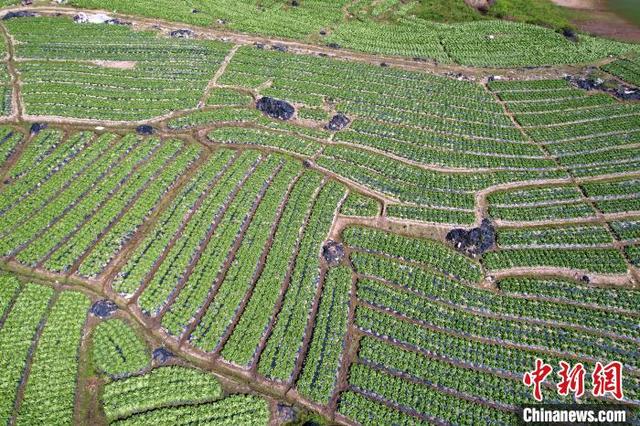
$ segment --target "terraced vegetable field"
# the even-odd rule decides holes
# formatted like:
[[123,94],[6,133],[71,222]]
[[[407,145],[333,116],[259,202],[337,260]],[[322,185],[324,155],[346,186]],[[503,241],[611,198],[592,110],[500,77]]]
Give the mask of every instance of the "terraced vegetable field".
[[[226,2],[101,2],[74,0],[62,7],[43,3],[2,11],[0,174],[0,417],[6,424],[178,424],[255,425],[335,423],[352,425],[475,424],[518,424],[520,407],[537,401],[525,378],[541,359],[555,370],[540,387],[546,403],[621,404],[636,423],[640,414],[640,98],[635,46],[578,34],[578,40],[529,24],[487,20],[463,24],[428,23],[412,15],[414,2],[380,1],[283,3],[243,1],[234,12]],[[590,373],[619,361],[623,394],[593,392]],[[584,395],[562,394],[560,365],[581,363],[587,373]],[[104,16],[68,6],[116,10]]]

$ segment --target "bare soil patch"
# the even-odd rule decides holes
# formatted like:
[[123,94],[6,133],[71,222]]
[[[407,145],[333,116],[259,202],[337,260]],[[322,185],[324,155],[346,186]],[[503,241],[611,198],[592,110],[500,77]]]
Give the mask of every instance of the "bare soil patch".
[[607,10],[606,5],[600,0],[552,0],[553,3],[560,6],[569,8],[573,9],[594,10]]
[[134,69],[138,63],[135,61],[118,61],[98,60],[90,61],[94,64],[105,68],[122,69]]
[[580,31],[604,37],[625,41],[640,42],[640,27],[609,10],[606,0],[552,0],[552,2],[560,6],[575,10],[576,15],[573,21]]
[[640,28],[632,23],[625,20],[612,12],[604,11],[593,11],[588,13],[586,19],[579,19],[575,22],[579,29],[582,31],[604,37],[611,38],[623,41],[640,42]]

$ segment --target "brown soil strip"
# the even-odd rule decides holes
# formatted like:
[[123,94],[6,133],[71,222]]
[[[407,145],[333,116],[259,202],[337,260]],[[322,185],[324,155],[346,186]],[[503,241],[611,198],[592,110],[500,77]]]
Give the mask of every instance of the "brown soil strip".
[[31,140],[32,139],[30,134],[25,134],[25,132],[21,129],[14,128],[14,131],[19,132],[23,134],[22,140],[17,144],[13,152],[5,162],[0,165],[0,188],[6,185],[5,180],[9,172],[22,155],[26,147]]
[[613,38],[619,40],[635,42],[640,41],[640,28],[636,25],[613,12],[609,10],[606,0],[551,0],[554,4],[577,11],[577,15],[573,20],[575,25],[582,31],[604,37]]
[[[102,418],[101,414],[102,410],[99,398],[99,391],[103,383],[98,378],[89,376],[91,368],[90,361],[90,335],[95,326],[101,321],[98,318],[88,313],[82,334],[78,352],[78,369],[74,408],[74,424],[84,424],[88,422],[93,425],[106,424],[106,419]],[[96,297],[91,297],[93,303]]]
[[[359,349],[360,341],[360,334],[355,332],[355,310],[357,303],[357,275],[352,271],[352,279],[349,297],[349,308],[347,324],[347,331],[344,342],[344,349],[341,355],[340,365],[335,388],[328,404],[329,411],[333,412],[337,412],[339,398],[343,391],[347,389],[349,385],[348,378],[349,371],[352,363],[356,360]],[[350,256],[348,255],[347,254],[346,258],[350,265]]]
[[21,284],[16,290],[11,298],[11,300],[7,306],[2,316],[0,316],[0,328],[1,330],[14,305],[16,301],[16,300],[22,291],[25,285]]
[[495,271],[491,271],[491,275],[499,281],[506,278],[515,277],[530,277],[539,278],[544,277],[567,278],[571,280],[578,281],[584,275],[588,276],[591,284],[599,286],[610,286],[618,288],[625,288],[634,289],[636,285],[628,274],[599,274],[584,270],[580,270],[554,267],[518,267]]
[[135,61],[122,61],[100,60],[95,60],[90,62],[100,67],[116,69],[129,70],[135,69],[137,62]]
[[222,63],[206,87],[202,96],[198,104],[198,108],[204,107],[209,96],[214,87],[216,87],[218,81],[225,71],[237,51],[241,46],[240,44],[235,44],[225,57]]

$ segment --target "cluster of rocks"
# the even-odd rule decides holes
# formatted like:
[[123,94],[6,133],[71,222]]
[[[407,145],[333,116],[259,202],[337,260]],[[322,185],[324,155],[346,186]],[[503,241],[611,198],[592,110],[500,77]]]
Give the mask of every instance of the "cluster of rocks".
[[299,419],[299,414],[297,410],[293,406],[278,402],[276,408],[274,415],[276,424],[296,424]]
[[569,40],[573,42],[578,42],[579,40],[578,36],[574,29],[570,28],[566,27],[568,28],[563,28],[561,31],[563,36]]
[[102,318],[107,318],[113,315],[118,309],[118,307],[113,301],[104,299],[106,300],[100,300],[94,303],[90,309],[90,313],[97,317]]
[[[289,50],[287,46],[282,44],[275,44],[271,45],[271,50],[283,52],[287,52]],[[260,42],[254,42],[254,46],[258,49],[263,50],[269,47],[268,45]]]
[[13,11],[5,14],[2,18],[2,20],[8,20],[16,18],[33,17],[39,16],[35,13],[30,11]]
[[462,73],[456,72],[445,72],[444,75],[457,80],[460,81],[475,81],[475,78],[466,75]]
[[141,125],[137,127],[136,128],[136,132],[140,135],[147,136],[151,135],[155,133],[155,131],[153,127],[149,125]]
[[265,114],[270,117],[282,120],[288,120],[292,118],[295,112],[295,108],[289,103],[285,101],[269,97],[262,97],[257,101],[256,106],[257,109]]
[[167,349],[163,347],[159,347],[161,348],[156,348],[152,353],[152,358],[155,363],[159,364],[163,364],[167,362],[174,356],[172,352]]
[[275,44],[271,46],[272,50],[283,52],[287,52],[288,50],[288,49],[285,45],[279,44]]
[[45,123],[33,123],[30,128],[30,133],[33,135],[35,135],[39,133],[43,130],[44,130],[49,126]]
[[328,240],[322,248],[322,256],[329,266],[335,266],[341,263],[345,256],[345,250],[343,244],[337,242],[332,240]]
[[110,17],[109,15],[102,13],[88,14],[81,12],[74,16],[73,21],[79,24],[84,24],[88,23],[93,24],[98,24],[121,25],[131,25],[130,22],[123,21],[119,19]]
[[463,253],[474,257],[482,254],[495,246],[496,238],[495,228],[489,219],[484,219],[481,223],[480,227],[469,229],[457,228],[450,231],[446,236],[446,240],[452,244],[455,249]]
[[172,37],[177,38],[184,38],[189,39],[193,37],[195,33],[191,30],[187,29],[179,29],[177,30],[172,31],[168,34]]
[[589,91],[596,90],[608,93],[622,100],[640,100],[640,90],[614,81],[607,81],[599,77],[585,76],[576,76],[568,75],[564,78],[577,88]]
[[343,113],[339,113],[334,115],[331,119],[327,125],[325,125],[325,129],[331,131],[338,131],[343,129],[349,125],[351,120]]
[[495,2],[497,0],[465,0],[465,3],[469,6],[476,9],[477,10],[481,13],[484,14],[488,13],[491,7]]

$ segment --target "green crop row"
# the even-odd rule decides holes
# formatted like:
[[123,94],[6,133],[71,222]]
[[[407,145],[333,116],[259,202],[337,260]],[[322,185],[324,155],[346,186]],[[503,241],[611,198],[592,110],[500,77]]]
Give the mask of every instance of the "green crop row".
[[261,355],[258,370],[263,376],[285,382],[290,380],[300,353],[308,322],[313,320],[310,316],[312,306],[317,289],[320,284],[320,256],[322,245],[328,235],[335,216],[340,206],[340,202],[346,194],[344,187],[335,182],[331,181],[321,189],[316,203],[312,211],[302,237],[288,288],[285,294],[281,310],[277,315],[275,324],[264,351]]
[[96,368],[100,371],[110,376],[119,376],[136,372],[149,365],[150,357],[149,352],[144,343],[131,327],[127,323],[120,319],[113,319],[99,323],[93,332],[92,337],[92,355]]
[[212,157],[208,158],[205,164],[199,168],[195,175],[185,186],[167,208],[163,212],[157,223],[130,256],[126,265],[121,269],[113,283],[113,289],[122,294],[133,294],[151,271],[178,231],[183,225],[184,218],[195,209],[196,203],[203,200],[207,193],[207,189],[213,186],[235,158],[233,152],[226,150],[219,150]]
[[222,390],[220,384],[212,374],[179,366],[169,366],[155,369],[144,375],[131,377],[114,381],[106,385],[102,397],[106,416],[110,423],[118,419],[123,419],[141,412],[156,410],[162,407],[181,405],[194,405],[200,403],[217,400],[222,396]]
[[[186,224],[170,249],[166,254],[163,261],[157,268],[153,276],[148,277],[148,283],[138,300],[138,304],[145,313],[152,315],[157,313],[165,304],[168,298],[173,292],[176,285],[185,279],[184,274],[197,257],[200,246],[215,228],[213,226],[215,222],[224,213],[226,205],[231,202],[235,194],[242,186],[247,177],[254,171],[261,159],[258,152],[249,151],[242,154],[237,159],[222,175],[207,195],[200,208],[196,210],[191,218]],[[148,261],[155,262],[155,258]]]
[[321,176],[314,173],[304,173],[291,192],[277,229],[262,272],[256,283],[250,299],[231,335],[225,345],[222,354],[225,359],[236,364],[245,366],[253,362],[262,337],[266,332],[273,315],[277,314],[274,310],[282,287],[289,270],[292,269],[297,255],[297,248],[311,212],[316,202],[317,193],[321,184]]
[[228,270],[219,286],[214,298],[196,328],[190,336],[190,342],[196,346],[206,351],[211,351],[220,347],[223,338],[229,330],[233,320],[243,300],[249,293],[257,277],[259,265],[262,257],[269,249],[268,242],[274,228],[277,224],[279,212],[287,201],[288,189],[291,184],[301,172],[302,166],[297,162],[287,162],[272,180],[268,188],[260,202],[243,236],[243,242],[235,254]]
[[233,252],[233,246],[241,243],[243,235],[243,229],[250,224],[255,212],[273,181],[282,172],[283,158],[276,156],[268,156],[256,169],[254,173],[248,178],[233,200],[229,203],[221,219],[214,227],[214,235],[200,253],[197,261],[185,281],[185,285],[164,314],[161,321],[163,327],[173,335],[179,336],[188,326],[190,321],[201,309],[205,308],[212,291],[219,285],[225,265],[233,260],[228,258]]
[[298,390],[302,395],[322,404],[328,404],[337,384],[337,375],[341,364],[347,330],[348,317],[350,306],[350,298],[352,279],[351,270],[344,266],[330,269],[326,275],[319,307],[315,322],[313,335],[301,375],[296,384]]

